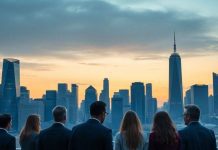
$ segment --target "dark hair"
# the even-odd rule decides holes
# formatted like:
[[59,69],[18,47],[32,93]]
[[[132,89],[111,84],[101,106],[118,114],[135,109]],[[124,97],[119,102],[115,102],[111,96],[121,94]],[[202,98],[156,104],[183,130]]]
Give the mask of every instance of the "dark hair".
[[11,122],[12,118],[10,114],[1,114],[0,117],[0,128],[6,128],[10,122]]
[[120,129],[120,133],[125,137],[126,141],[127,147],[132,150],[136,150],[141,143],[142,143],[143,137],[142,132],[143,134],[142,127],[141,123],[137,115],[134,111],[128,111],[125,115],[122,121]]
[[96,101],[92,103],[90,107],[90,115],[93,116],[98,116],[102,114],[102,113],[106,111],[106,104],[104,102],[100,101]]
[[200,115],[200,110],[198,106],[197,105],[189,104],[191,105],[186,105],[185,108],[187,110],[186,114],[187,113],[186,115],[189,115],[191,120],[194,121],[199,121]]
[[26,121],[25,125],[21,131],[20,135],[20,139],[19,141],[20,143],[26,138],[32,134],[33,132],[37,134],[39,134],[40,130],[40,117],[38,115],[32,114],[34,115],[29,115]]
[[54,121],[59,122],[61,122],[65,120],[66,118],[66,113],[67,111],[65,107],[63,106],[56,106],[55,109],[54,107],[52,111],[53,115]]
[[172,121],[169,116],[167,112],[163,111],[161,111],[155,114],[153,124],[152,131],[154,134],[156,138],[155,139],[162,144],[173,144],[178,143],[178,135]]

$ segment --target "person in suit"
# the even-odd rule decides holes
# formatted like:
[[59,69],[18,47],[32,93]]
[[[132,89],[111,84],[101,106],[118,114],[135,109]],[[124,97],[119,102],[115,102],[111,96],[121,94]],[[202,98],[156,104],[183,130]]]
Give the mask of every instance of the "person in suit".
[[12,119],[11,115],[7,114],[1,114],[0,117],[0,150],[16,150],[16,141],[15,137],[9,134],[8,131],[11,128],[12,124]]
[[66,121],[66,117],[67,111],[65,107],[61,106],[57,106],[52,110],[54,121],[55,121],[52,126],[40,132],[38,139],[38,143],[37,148],[39,150],[67,150],[68,148],[70,139],[71,131],[64,126],[64,125]]
[[184,118],[184,123],[188,126],[178,132],[181,138],[181,150],[216,150],[216,139],[213,131],[209,129],[206,128],[199,123],[200,113],[200,109],[195,105],[187,105],[186,107],[185,105]]
[[32,114],[34,115],[29,115],[25,124],[24,128],[21,130],[19,142],[20,142],[21,150],[36,150],[36,147],[38,135],[40,131],[40,117],[37,115]]
[[157,112],[154,117],[152,130],[149,137],[149,145],[148,150],[180,150],[180,139],[178,134],[174,126],[172,121],[169,116],[167,112],[163,111],[159,111],[161,112]]
[[140,121],[137,115],[134,111],[128,111],[125,115],[122,121],[120,128],[120,132],[116,135],[115,142],[115,150],[147,150],[148,142],[146,135],[143,132],[142,126]]
[[113,150],[112,137],[112,131],[109,129],[103,126],[102,124],[104,121],[107,113],[106,110],[106,105],[104,102],[100,101],[95,101],[97,102],[92,103],[90,107],[90,112],[91,118],[86,122],[76,126],[72,128],[72,135],[70,143],[69,150]]

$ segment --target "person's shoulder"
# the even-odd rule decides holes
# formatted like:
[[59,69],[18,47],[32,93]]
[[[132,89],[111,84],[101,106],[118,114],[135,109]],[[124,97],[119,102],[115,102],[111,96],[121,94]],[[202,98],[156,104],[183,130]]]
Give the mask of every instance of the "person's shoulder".
[[183,129],[181,129],[178,131],[179,135],[184,134],[182,133],[186,133],[190,131],[190,127],[188,126],[184,127]]

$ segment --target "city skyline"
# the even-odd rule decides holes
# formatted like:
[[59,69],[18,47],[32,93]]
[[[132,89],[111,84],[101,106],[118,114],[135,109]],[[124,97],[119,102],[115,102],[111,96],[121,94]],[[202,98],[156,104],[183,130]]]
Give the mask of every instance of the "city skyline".
[[154,96],[158,99],[159,106],[168,99],[168,58],[172,51],[173,32],[175,31],[177,35],[177,42],[178,50],[182,59],[183,87],[183,94],[192,84],[205,84],[209,85],[209,93],[212,94],[212,85],[211,72],[218,72],[218,66],[217,62],[218,52],[218,31],[217,24],[218,16],[217,9],[218,1],[211,1],[206,3],[202,0],[185,1],[173,0],[175,1],[168,0],[164,1],[156,0],[135,0],[134,2],[127,0],[95,0],[91,1],[87,0],[81,1],[61,0],[51,0],[36,1],[22,0],[22,2],[13,0],[9,1],[3,0],[0,3],[0,17],[2,21],[0,31],[0,58],[15,58],[21,60],[21,84],[29,88],[31,92],[31,97],[38,98],[42,96],[46,90],[57,90],[57,83],[75,83],[79,85],[79,101],[83,100],[85,90],[89,85],[93,85],[99,95],[102,89],[102,79],[109,78],[110,82],[110,96],[120,89],[124,89],[129,88],[132,82],[153,83]]

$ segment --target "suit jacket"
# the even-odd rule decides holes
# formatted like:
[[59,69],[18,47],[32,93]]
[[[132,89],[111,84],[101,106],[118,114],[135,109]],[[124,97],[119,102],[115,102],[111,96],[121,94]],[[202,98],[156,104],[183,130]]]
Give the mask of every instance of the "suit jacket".
[[16,150],[16,141],[15,137],[9,134],[6,130],[2,129],[0,129],[0,150]]
[[88,121],[82,124],[75,126],[72,130],[72,135],[69,150],[113,150],[112,137],[112,131],[109,129],[105,127],[97,120],[93,119],[89,119]]
[[26,137],[21,141],[20,142],[21,150],[36,150],[36,146],[38,138],[38,135],[37,134],[33,132],[32,134]]
[[54,123],[52,126],[40,132],[39,136],[38,141],[37,149],[40,150],[66,150],[68,149],[70,137],[71,131],[65,127],[60,123]]
[[181,149],[184,150],[216,150],[216,141],[215,136],[213,131],[208,129],[204,127],[198,122],[192,122],[185,128],[179,131],[179,132],[181,139]]
[[[120,133],[119,132],[116,136],[115,141],[114,150],[129,150],[129,148],[127,146],[125,137]],[[136,150],[147,150],[148,146],[148,140],[146,135],[143,135],[143,138],[141,143]]]

